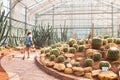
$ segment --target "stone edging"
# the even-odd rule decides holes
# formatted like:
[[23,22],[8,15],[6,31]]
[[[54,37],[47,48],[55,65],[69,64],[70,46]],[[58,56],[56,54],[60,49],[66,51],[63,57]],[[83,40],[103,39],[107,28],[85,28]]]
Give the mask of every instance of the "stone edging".
[[64,80],[91,80],[89,79],[84,78],[73,76],[75,75],[70,75],[59,72],[51,68],[45,66],[39,61],[39,57],[37,57],[36,56],[35,61],[38,67],[50,75],[51,75],[59,79]]

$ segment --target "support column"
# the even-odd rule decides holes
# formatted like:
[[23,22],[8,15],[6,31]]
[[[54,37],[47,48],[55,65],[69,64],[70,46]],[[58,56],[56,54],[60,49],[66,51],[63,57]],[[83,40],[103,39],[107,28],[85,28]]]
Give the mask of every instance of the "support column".
[[25,7],[25,35],[27,32],[27,7]]

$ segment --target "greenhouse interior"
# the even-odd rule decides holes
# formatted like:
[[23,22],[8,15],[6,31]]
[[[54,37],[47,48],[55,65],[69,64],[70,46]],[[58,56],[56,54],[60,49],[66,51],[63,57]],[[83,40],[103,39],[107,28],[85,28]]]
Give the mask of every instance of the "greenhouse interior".
[[0,80],[120,80],[120,0],[0,0]]

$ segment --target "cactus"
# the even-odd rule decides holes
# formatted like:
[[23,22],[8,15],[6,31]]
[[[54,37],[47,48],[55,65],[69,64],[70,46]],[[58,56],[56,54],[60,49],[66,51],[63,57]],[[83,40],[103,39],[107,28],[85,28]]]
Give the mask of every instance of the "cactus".
[[50,56],[50,53],[46,53],[45,56],[48,57]]
[[70,47],[69,52],[71,53],[75,53],[76,52],[76,48],[72,47]]
[[78,48],[79,53],[80,52],[84,51],[85,48],[84,45],[80,45]]
[[59,55],[57,58],[57,61],[60,62],[64,62],[65,58],[63,55]]
[[98,61],[102,58],[102,54],[98,52],[94,54],[93,55],[93,59],[94,61]]
[[52,49],[50,52],[50,54],[52,54],[56,56],[56,58],[59,54],[60,53],[58,49],[54,48],[56,49]]
[[69,45],[67,44],[63,44],[63,47],[69,47]]
[[116,43],[119,44],[120,44],[120,38],[117,38]]
[[80,66],[80,62],[76,62],[72,65],[78,67]]
[[73,47],[77,49],[76,50],[78,49],[78,44],[73,44],[72,48]]
[[113,42],[113,38],[107,38],[108,43],[112,43]]
[[102,39],[98,38],[94,38],[92,41],[92,48],[95,49],[100,49],[100,48],[102,45],[103,44]]
[[85,65],[88,66],[92,66],[94,62],[93,59],[89,59],[89,58],[85,60]]
[[99,64],[99,68],[102,69],[102,67],[108,67],[109,68],[111,66],[109,62],[107,61],[100,61]]
[[63,50],[64,52],[68,52],[68,47],[64,47]]
[[77,41],[76,40],[71,38],[68,42],[68,43],[70,46],[71,47],[74,45],[72,44],[77,44]]
[[50,55],[50,60],[53,61],[55,60],[56,56],[54,55]]
[[[7,23],[8,24],[7,17],[8,17],[8,15],[5,15],[5,10],[4,10],[3,11],[0,9],[0,46],[4,44],[8,36],[8,34],[10,29],[10,27],[8,27]],[[1,8],[1,7],[0,7]]]
[[108,42],[106,39],[103,39],[103,45],[106,45]]
[[110,37],[109,35],[104,35],[104,39],[106,39]]
[[85,40],[81,39],[83,40],[79,40],[78,43],[80,45],[84,45],[85,44]]
[[64,61],[64,64],[66,64],[70,63],[70,59],[68,59]]
[[51,48],[47,47],[49,48],[45,48],[45,53],[46,53],[50,52]]
[[112,47],[108,49],[107,56],[109,59],[114,61],[119,59],[120,55],[120,53],[119,49],[115,47]]
[[62,44],[60,43],[56,43],[56,47],[62,47]]

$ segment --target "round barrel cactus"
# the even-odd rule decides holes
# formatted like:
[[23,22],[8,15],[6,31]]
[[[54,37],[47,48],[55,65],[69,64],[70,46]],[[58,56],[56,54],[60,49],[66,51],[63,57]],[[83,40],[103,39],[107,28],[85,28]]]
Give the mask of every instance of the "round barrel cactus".
[[76,50],[78,49],[78,44],[73,44],[72,48],[73,47],[77,49]]
[[68,52],[68,47],[64,47],[63,50],[64,52]]
[[97,51],[94,55],[93,53],[93,59],[94,61],[98,61],[102,58],[102,54],[98,52]]
[[100,47],[101,47],[103,43],[102,39],[98,38],[93,38],[92,41],[92,48],[95,49],[100,49]]
[[64,62],[65,58],[63,55],[59,55],[57,58],[57,61],[60,62]]
[[94,62],[93,59],[86,59],[85,61],[85,65],[88,66],[92,66]]
[[109,59],[114,61],[119,59],[120,55],[120,52],[118,48],[116,47],[111,47],[108,49],[107,56]]
[[80,45],[78,48],[79,53],[80,52],[84,51],[85,48],[84,45]]
[[100,61],[99,64],[99,68],[102,69],[102,67],[108,67],[109,68],[110,67],[110,63],[107,61]]
[[85,44],[85,40],[82,39],[78,41],[79,46],[80,45],[84,45]]
[[56,49],[52,49],[50,52],[50,54],[52,54],[56,56],[56,58],[59,54],[60,53],[58,49],[54,48]]
[[70,47],[69,52],[71,53],[75,53],[76,52],[76,48],[72,47]]
[[107,38],[108,43],[112,43],[113,42],[113,38]]
[[72,44],[77,44],[77,41],[75,39],[71,38],[72,39],[69,39],[68,43],[70,46],[70,47],[74,45]]
[[103,39],[103,45],[106,45],[108,42],[106,39]]
[[50,55],[50,59],[51,61],[55,60],[56,56],[54,55]]

